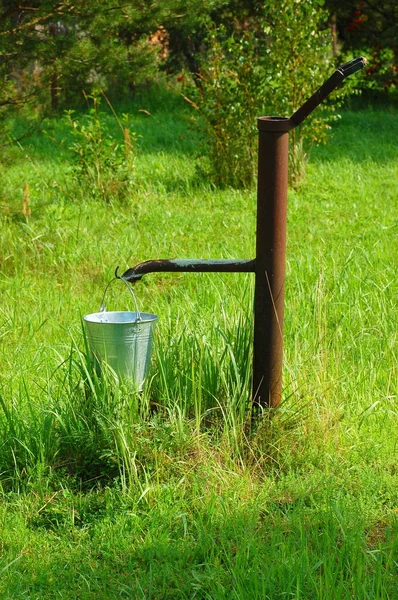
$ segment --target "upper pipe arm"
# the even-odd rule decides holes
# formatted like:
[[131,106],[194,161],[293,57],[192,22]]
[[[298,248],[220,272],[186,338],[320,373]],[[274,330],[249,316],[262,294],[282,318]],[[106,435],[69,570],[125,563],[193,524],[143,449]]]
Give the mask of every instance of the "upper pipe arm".
[[340,66],[329,78],[290,118],[296,126],[300,125],[317,107],[320,103],[330,95],[339,84],[342,81],[347,77],[363,68],[367,62],[365,58],[361,56],[354,59]]

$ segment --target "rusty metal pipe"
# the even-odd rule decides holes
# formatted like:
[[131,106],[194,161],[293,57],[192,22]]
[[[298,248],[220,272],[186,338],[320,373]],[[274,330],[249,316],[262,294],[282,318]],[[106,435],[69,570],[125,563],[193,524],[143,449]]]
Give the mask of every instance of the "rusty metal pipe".
[[284,317],[284,293],[286,238],[287,191],[288,183],[288,133],[290,126],[290,119],[262,118],[258,120],[259,136],[257,211],[256,250],[256,271],[254,301],[253,381],[252,394],[254,408],[261,406],[275,407],[280,403],[282,386],[283,321]]
[[326,99],[343,80],[350,75],[358,71],[364,67],[367,61],[364,57],[358,57],[340,66],[329,78],[290,118],[293,124],[293,127],[300,125],[309,114],[314,111],[319,104]]
[[285,260],[286,254],[286,229],[288,174],[288,132],[300,124],[337,86],[346,77],[362,68],[367,62],[362,56],[340,66],[333,74],[290,118],[276,117],[263,117],[258,119],[259,139],[256,246],[256,274],[254,308],[253,377],[252,397],[254,409],[262,407],[277,407],[281,400],[282,382]]

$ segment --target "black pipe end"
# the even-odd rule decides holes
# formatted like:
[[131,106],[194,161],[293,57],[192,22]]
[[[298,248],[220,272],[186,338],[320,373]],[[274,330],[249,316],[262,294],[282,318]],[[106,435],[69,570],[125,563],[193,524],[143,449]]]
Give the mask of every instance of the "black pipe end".
[[344,78],[362,69],[366,64],[368,60],[364,57],[360,56],[340,66],[337,70],[342,74]]

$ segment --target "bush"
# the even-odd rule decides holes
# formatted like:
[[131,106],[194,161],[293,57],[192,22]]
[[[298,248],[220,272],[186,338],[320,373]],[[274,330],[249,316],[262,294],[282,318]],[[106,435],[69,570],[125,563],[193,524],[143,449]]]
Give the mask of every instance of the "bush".
[[200,83],[197,90],[196,99],[202,118],[204,140],[203,149],[210,162],[205,168],[216,185],[230,185],[234,187],[250,187],[254,181],[256,170],[256,119],[261,89],[260,69],[254,67],[258,62],[257,44],[253,34],[249,32],[239,39],[226,37],[224,28],[210,30],[207,41],[209,46],[202,69],[198,75]]
[[[201,70],[194,100],[201,115],[205,137],[205,152],[210,161],[209,171],[216,184],[229,185],[236,187],[250,187],[255,180],[257,139],[256,118],[262,114],[271,115],[290,116],[323,82],[332,73],[333,63],[327,12],[321,9],[322,0],[266,0],[255,22],[246,21],[231,35],[227,36],[224,28],[211,29],[207,39],[207,49]],[[333,112],[347,90],[342,88],[338,96],[334,96],[332,103],[323,105],[298,128],[291,133],[290,170],[290,183],[295,186],[303,180],[309,150],[314,142],[325,142]]]
[[367,48],[363,53],[368,57],[368,63],[360,80],[360,85],[361,89],[375,93],[384,94],[387,98],[397,93],[398,89],[398,68],[394,51],[390,48],[379,48],[373,49]]

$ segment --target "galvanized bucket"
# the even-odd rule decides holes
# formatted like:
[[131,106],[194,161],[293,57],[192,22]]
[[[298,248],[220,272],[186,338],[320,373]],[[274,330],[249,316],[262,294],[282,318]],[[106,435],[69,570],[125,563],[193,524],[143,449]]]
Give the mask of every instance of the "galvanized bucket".
[[108,283],[103,296],[100,311],[83,317],[90,349],[98,364],[106,362],[119,380],[133,385],[136,390],[142,391],[149,370],[153,344],[154,328],[158,319],[157,315],[139,312],[136,299],[130,287],[126,281],[118,277],[125,283],[133,299],[136,308],[135,312],[123,311],[107,311],[105,305],[105,296],[109,286],[114,280]]

